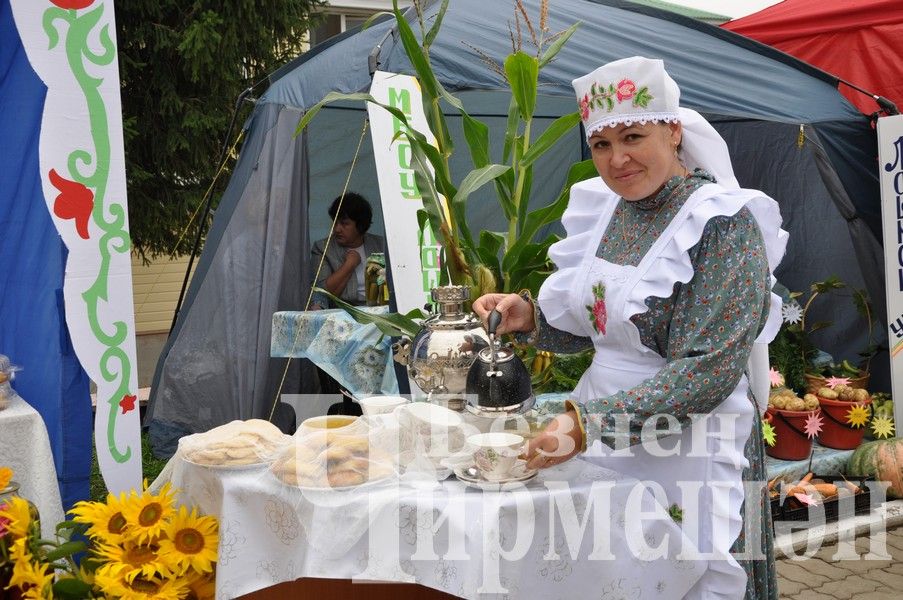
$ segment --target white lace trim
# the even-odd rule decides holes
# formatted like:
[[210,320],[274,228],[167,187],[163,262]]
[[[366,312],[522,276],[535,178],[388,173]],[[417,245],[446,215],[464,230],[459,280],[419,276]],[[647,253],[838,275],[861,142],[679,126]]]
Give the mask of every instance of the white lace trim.
[[675,123],[680,122],[680,117],[677,113],[671,112],[645,112],[643,113],[626,113],[609,115],[592,123],[592,124],[585,127],[587,140],[594,133],[604,128],[623,123],[628,126],[638,123],[644,125],[650,122],[660,122]]

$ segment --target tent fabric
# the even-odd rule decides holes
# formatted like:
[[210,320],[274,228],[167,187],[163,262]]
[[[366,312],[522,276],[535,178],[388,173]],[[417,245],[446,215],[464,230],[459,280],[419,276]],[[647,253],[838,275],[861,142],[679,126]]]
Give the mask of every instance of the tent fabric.
[[[233,418],[266,417],[284,370],[284,360],[268,358],[272,312],[303,309],[309,278],[309,243],[328,232],[327,204],[343,190],[362,131],[365,137],[347,188],[363,194],[375,205],[373,231],[383,232],[372,144],[366,129],[366,106],[348,103],[326,106],[301,137],[292,138],[299,116],[331,91],[356,92],[369,90],[372,69],[414,74],[389,19],[315,48],[278,72],[246,125],[248,133],[239,162],[221,202],[179,320],[158,365],[147,417],[152,429],[200,431]],[[868,287],[872,298],[884,298],[883,282],[865,281],[863,272],[882,272],[880,252],[876,252],[878,182],[874,167],[877,142],[868,120],[837,92],[834,79],[792,57],[717,27],[646,6],[612,0],[558,0],[550,15],[550,31],[562,30],[579,20],[581,25],[556,60],[543,69],[533,134],[538,135],[552,120],[576,108],[570,81],[610,60],[638,54],[661,58],[682,89],[682,104],[703,113],[727,140],[741,185],[763,190],[780,202],[791,244],[777,278],[791,290],[807,290],[812,282],[836,274],[856,288]],[[491,155],[499,160],[510,96],[505,82],[475,56],[466,43],[501,62],[512,49],[506,22],[513,18],[511,3],[458,0],[450,4],[441,31],[431,47],[431,63],[441,84],[457,95],[471,114],[487,123],[491,132]],[[545,205],[561,191],[569,165],[585,156],[586,146],[577,127],[536,165],[530,202],[535,207]],[[827,303],[813,308],[812,318],[836,321],[822,345],[839,357],[850,358],[867,345],[852,302]],[[484,188],[471,196],[466,210],[473,229],[507,229],[492,191]],[[451,158],[452,175],[459,180],[471,167],[459,117],[451,107],[445,107],[456,151]],[[283,392],[315,391],[316,383],[299,372],[286,376]],[[817,140],[796,146],[801,124]],[[524,2],[529,14],[539,14],[539,0]],[[558,224],[539,234],[562,232]],[[439,3],[432,3],[426,11],[434,15]]]
[[23,367],[12,384],[18,394],[40,413],[47,427],[64,506],[68,510],[76,501],[88,499],[93,426],[88,379],[76,356],[66,327],[63,286],[67,252],[48,211],[41,185],[38,154],[39,136],[47,89],[30,65],[15,24],[9,2],[1,0],[0,8],[0,74],[0,137],[3,141],[0,157],[0,255],[4,258],[0,279],[0,353],[7,355],[12,363]]
[[[809,0],[786,0],[778,4],[742,18],[723,24],[722,27],[776,48],[894,102],[899,108],[903,108],[903,4],[898,0],[822,0],[816,3]],[[847,86],[841,86],[840,90],[862,113],[871,114],[879,109],[873,99]]]

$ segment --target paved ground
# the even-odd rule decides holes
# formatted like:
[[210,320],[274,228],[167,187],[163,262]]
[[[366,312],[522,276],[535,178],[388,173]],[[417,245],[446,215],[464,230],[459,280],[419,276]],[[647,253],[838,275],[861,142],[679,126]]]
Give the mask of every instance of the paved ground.
[[861,536],[853,542],[842,542],[824,546],[806,559],[802,550],[798,558],[782,558],[777,561],[780,597],[795,600],[887,600],[903,597],[903,527],[899,526],[890,531],[872,536]]

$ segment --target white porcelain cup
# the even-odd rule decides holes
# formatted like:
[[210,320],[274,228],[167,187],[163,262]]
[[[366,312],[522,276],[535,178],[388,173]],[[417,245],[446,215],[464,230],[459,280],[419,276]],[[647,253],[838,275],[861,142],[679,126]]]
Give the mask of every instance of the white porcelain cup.
[[427,402],[411,402],[400,406],[394,411],[409,446],[417,451],[425,453],[428,457],[438,460],[449,456],[461,450],[465,443],[463,420],[460,414],[443,407]]
[[393,412],[397,407],[407,403],[407,399],[401,396],[372,396],[359,399],[359,403],[362,409],[363,415],[370,415],[387,414]]
[[500,481],[510,478],[518,457],[523,450],[525,440],[523,436],[507,432],[492,432],[473,435],[467,438],[467,443],[472,453],[474,462],[482,477],[490,481]]

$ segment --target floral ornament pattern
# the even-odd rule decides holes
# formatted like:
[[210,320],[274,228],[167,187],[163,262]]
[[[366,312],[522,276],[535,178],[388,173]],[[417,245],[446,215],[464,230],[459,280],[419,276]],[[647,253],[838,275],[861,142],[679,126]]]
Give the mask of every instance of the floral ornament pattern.
[[802,310],[799,304],[794,301],[782,304],[781,312],[783,321],[789,324],[795,324],[800,322],[802,318]]
[[606,335],[607,311],[605,300],[605,286],[601,281],[592,287],[593,296],[595,301],[592,305],[586,305],[589,315],[590,322],[593,324],[594,329],[602,335]]
[[69,9],[76,10],[85,8],[91,5],[95,0],[50,0],[52,4],[53,4],[60,8],[65,9]]
[[647,108],[650,101],[654,99],[646,85],[638,89],[636,83],[630,79],[625,78],[617,83],[602,84],[592,83],[589,93],[585,94],[578,102],[579,111],[584,122],[588,121],[591,109],[605,110],[607,112],[612,112],[617,104],[632,100],[632,106],[640,108]]
[[763,420],[761,424],[763,441],[769,446],[772,447],[776,444],[776,431],[773,426],[771,422]]
[[51,169],[48,174],[50,182],[61,193],[54,199],[53,213],[62,220],[74,219],[76,230],[82,239],[90,239],[88,225],[94,206],[94,193],[81,183],[67,179],[59,175],[55,169]]
[[843,377],[831,377],[826,380],[825,385],[832,390],[841,385],[845,385],[845,386],[850,384],[849,378]]
[[769,371],[769,378],[771,387],[779,387],[784,385],[785,381],[784,377],[779,371],[772,367],[771,367]]

